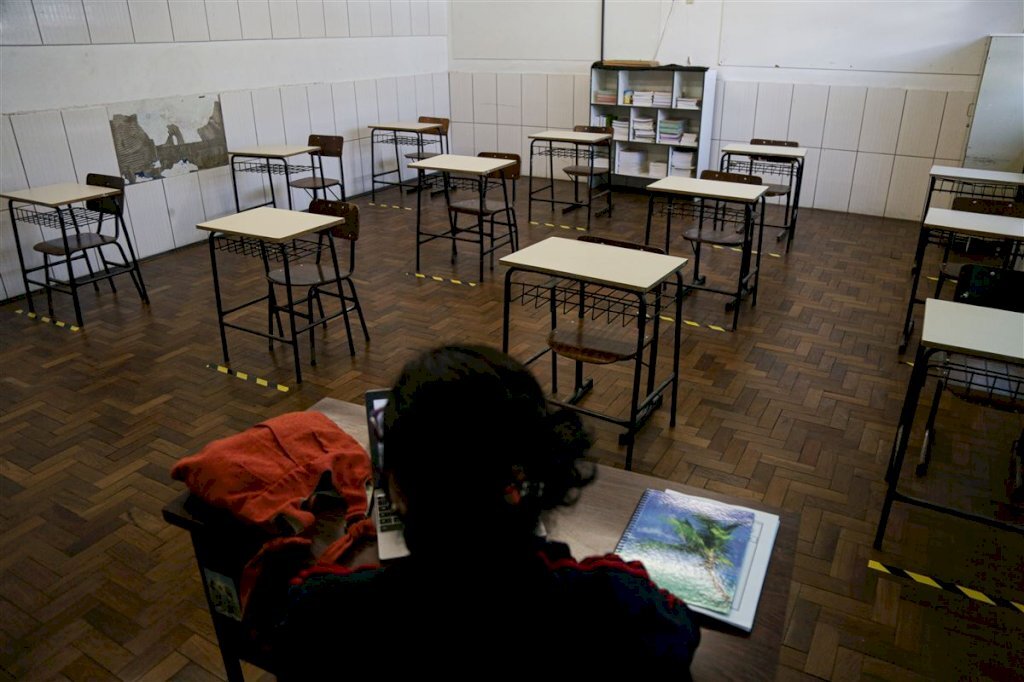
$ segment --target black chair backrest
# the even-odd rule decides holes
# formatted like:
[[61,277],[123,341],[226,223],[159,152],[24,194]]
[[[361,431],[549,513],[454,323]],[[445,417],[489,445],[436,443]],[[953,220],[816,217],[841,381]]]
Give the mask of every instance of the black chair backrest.
[[761,177],[729,172],[710,170],[703,170],[699,179],[713,180],[727,182],[731,182],[755,185],[762,185]]
[[347,202],[321,199],[317,199],[310,202],[309,211],[312,214],[343,218],[345,223],[329,228],[332,236],[354,242],[359,238],[359,212],[357,204]]
[[434,134],[447,135],[450,123],[450,119],[446,118],[425,116],[420,116],[417,122],[424,123],[432,123],[437,124],[437,132]]
[[120,213],[124,187],[125,184],[124,179],[118,176],[111,176],[102,174],[90,173],[86,177],[86,184],[89,185],[105,187],[120,190],[122,194],[114,196],[88,200],[86,203],[86,208],[93,211],[116,215]]
[[628,241],[588,235],[582,235],[576,238],[579,241],[598,244],[602,244],[664,255],[665,251],[661,248]]
[[953,199],[951,207],[954,210],[1012,217],[1024,218],[1024,202],[1017,202],[1006,199],[980,199],[964,196],[958,196]]
[[317,155],[327,156],[341,158],[342,154],[344,138],[341,136],[311,134],[308,138],[308,146],[316,146],[320,148],[320,152],[313,152]]
[[955,296],[957,302],[1024,313],[1024,272],[975,264],[966,264],[961,267],[957,281]]
[[501,177],[510,180],[518,180],[521,176],[521,158],[518,154],[501,152],[481,152],[476,156],[481,157],[500,159],[515,160],[514,164],[489,174],[488,177],[496,178]]

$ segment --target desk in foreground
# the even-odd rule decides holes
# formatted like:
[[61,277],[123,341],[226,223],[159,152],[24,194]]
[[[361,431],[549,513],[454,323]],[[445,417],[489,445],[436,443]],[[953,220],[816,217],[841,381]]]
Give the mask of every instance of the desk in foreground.
[[[781,525],[773,549],[752,632],[748,635],[709,619],[702,620],[702,640],[692,666],[693,678],[700,680],[753,680],[774,678],[785,622],[789,586],[796,546],[798,515],[781,512]],[[578,558],[612,551],[644,490],[648,487],[662,489],[667,485],[678,491],[779,513],[759,504],[630,472],[599,466],[597,480],[585,489],[578,504],[551,513],[546,521],[550,539],[566,542]],[[227,556],[247,543],[238,541],[240,533],[227,534],[231,526],[225,524],[224,513],[197,503],[186,491],[163,509],[165,521],[190,532],[229,680],[242,680],[240,659],[259,663],[259,644],[245,640],[239,623],[216,609],[210,599],[208,580],[210,570],[237,581],[247,556]],[[364,445],[367,441],[365,411],[362,405],[324,398],[310,408],[323,412]],[[330,543],[338,528],[325,529],[319,542]],[[371,558],[375,558],[375,547],[370,547]]]

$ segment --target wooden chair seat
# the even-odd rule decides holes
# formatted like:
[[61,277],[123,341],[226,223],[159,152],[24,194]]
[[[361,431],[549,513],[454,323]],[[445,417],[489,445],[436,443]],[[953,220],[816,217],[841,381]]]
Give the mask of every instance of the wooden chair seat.
[[310,190],[314,189],[321,190],[329,187],[342,185],[339,180],[332,178],[306,177],[291,181],[290,184],[293,187]]
[[723,230],[701,229],[694,227],[684,233],[683,238],[688,241],[695,242],[726,246],[741,246],[744,240],[744,236],[742,232],[736,232],[729,230]]
[[[330,263],[324,262],[320,263],[298,263],[289,268],[292,287],[311,287],[335,280],[336,278],[333,267]],[[271,282],[282,286],[286,285],[284,268],[277,268],[269,271],[266,276]],[[341,272],[341,278],[347,277],[349,273]]]
[[[468,199],[450,203],[449,208],[451,212],[474,215],[481,215],[479,199]],[[507,207],[502,201],[487,199],[484,204],[483,215],[487,216],[499,213],[505,212]]]
[[563,169],[565,173],[571,176],[575,175],[579,176],[602,175],[607,174],[609,170],[608,166],[600,165],[595,165],[592,170],[589,165],[572,165],[566,167]]
[[784,196],[790,193],[790,185],[774,184],[768,184],[767,187],[766,196],[770,197],[775,196]]
[[404,155],[405,158],[413,160],[422,160],[434,157],[439,155],[439,152],[429,152],[418,151],[414,152],[409,152]]
[[[566,325],[553,330],[548,334],[547,345],[557,354],[579,361],[594,364],[610,364],[631,359],[636,356],[636,343],[634,339],[625,339],[610,335],[605,324],[596,325],[598,329],[588,329],[585,322],[575,320]],[[644,340],[644,348],[650,343],[651,338],[648,334]]]
[[80,235],[67,235],[68,251],[65,251],[63,239],[58,238],[36,243],[33,249],[44,254],[62,256],[117,242],[115,236],[87,232]]

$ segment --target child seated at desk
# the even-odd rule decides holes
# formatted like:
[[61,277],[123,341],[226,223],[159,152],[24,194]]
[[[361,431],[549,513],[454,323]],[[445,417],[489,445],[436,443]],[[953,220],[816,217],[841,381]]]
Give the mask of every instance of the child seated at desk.
[[701,634],[685,604],[651,582],[642,566],[608,555],[575,561],[564,544],[546,541],[535,534],[542,511],[573,503],[595,474],[582,458],[591,444],[575,412],[550,412],[540,386],[524,366],[499,351],[487,347],[447,346],[426,352],[405,366],[398,378],[384,417],[385,471],[392,501],[403,518],[410,556],[382,567],[330,567],[304,571],[291,587],[288,610],[276,636],[277,672],[281,680],[322,680],[365,671],[378,672],[400,669],[491,672],[499,676],[518,671],[599,671],[668,662],[684,680]]

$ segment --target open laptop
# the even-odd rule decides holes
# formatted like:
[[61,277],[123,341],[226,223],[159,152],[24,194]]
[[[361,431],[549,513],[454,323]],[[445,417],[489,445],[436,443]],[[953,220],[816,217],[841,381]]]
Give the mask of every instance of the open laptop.
[[387,491],[386,483],[383,478],[383,464],[384,444],[379,436],[383,431],[383,413],[392,392],[387,389],[376,389],[365,392],[365,402],[370,450],[370,457],[373,470],[373,488],[369,495],[368,501],[376,529],[379,559],[384,560],[399,558],[409,555],[404,538],[402,523],[393,509]]

